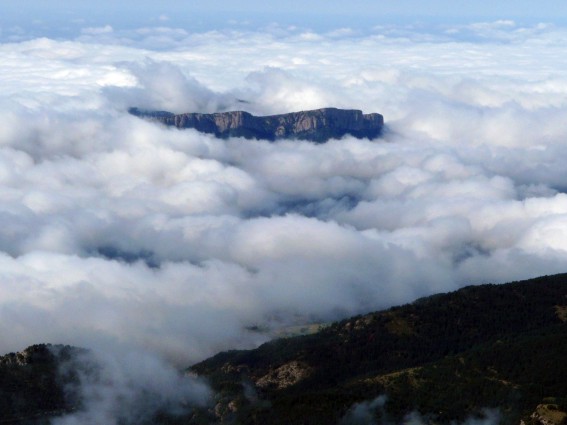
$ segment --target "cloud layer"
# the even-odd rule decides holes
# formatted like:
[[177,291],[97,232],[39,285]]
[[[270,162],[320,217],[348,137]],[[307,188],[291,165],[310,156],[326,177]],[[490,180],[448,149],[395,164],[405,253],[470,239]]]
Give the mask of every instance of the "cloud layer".
[[[88,346],[133,346],[185,365],[224,349],[254,346],[270,336],[245,330],[253,325],[277,327],[304,321],[324,321],[385,307],[470,284],[505,281],[564,271],[567,258],[566,125],[565,30],[548,26],[522,27],[507,21],[422,33],[409,28],[377,28],[369,35],[352,30],[318,33],[274,26],[261,32],[222,32],[194,33],[168,28],[119,31],[109,27],[85,30],[77,40],[38,39],[1,45],[0,144],[0,352],[16,350],[41,341]],[[295,141],[218,140],[198,132],[163,128],[126,114],[129,105],[182,112],[245,109],[258,115],[332,106],[384,113],[388,129],[383,139],[371,141],[346,138],[321,145]]]

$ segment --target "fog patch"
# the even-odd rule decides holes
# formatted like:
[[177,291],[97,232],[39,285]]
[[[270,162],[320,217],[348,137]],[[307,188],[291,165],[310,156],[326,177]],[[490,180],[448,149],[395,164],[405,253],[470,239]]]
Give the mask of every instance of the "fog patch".
[[211,394],[206,384],[198,379],[181,373],[154,355],[141,351],[126,351],[118,352],[111,350],[99,351],[83,351],[60,365],[59,375],[68,383],[65,388],[67,402],[74,406],[76,411],[51,421],[52,425],[65,425],[86,424],[101,425],[150,423],[158,415],[175,417],[189,413],[193,407],[203,407],[211,401]]
[[[387,396],[381,395],[372,400],[355,403],[348,411],[339,422],[340,425],[394,425],[398,424],[403,425],[423,425],[436,423],[435,414],[423,415],[416,411],[408,413],[401,421],[395,421],[388,415],[386,406],[388,401]],[[500,423],[501,415],[497,409],[480,409],[478,413],[470,416],[460,425],[496,425]],[[457,421],[452,421],[451,424],[457,424]]]
[[370,401],[366,401],[354,404],[343,418],[339,422],[340,425],[369,425],[388,422],[384,417],[384,407],[387,401],[387,397],[382,395]]

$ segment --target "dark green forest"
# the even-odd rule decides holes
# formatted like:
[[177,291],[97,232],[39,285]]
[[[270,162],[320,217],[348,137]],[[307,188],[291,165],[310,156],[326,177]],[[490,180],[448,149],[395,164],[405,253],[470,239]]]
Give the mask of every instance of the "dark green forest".
[[[298,424],[338,423],[354,404],[371,400],[381,395],[386,395],[385,407],[374,412],[376,421],[400,421],[410,412],[418,412],[431,423],[448,423],[482,415],[487,408],[499,409],[501,423],[518,424],[535,420],[530,417],[538,405],[546,403],[561,411],[567,411],[567,368],[563,365],[567,354],[567,326],[565,314],[567,303],[567,275],[556,275],[502,285],[471,286],[452,293],[423,298],[407,305],[348,319],[334,324],[313,335],[271,341],[255,350],[222,353],[190,368],[195,372],[209,377],[221,404],[233,402],[239,408],[226,414],[226,420],[249,424],[273,423]],[[262,378],[293,362],[302,365],[306,373],[298,382],[283,388],[276,385],[256,385]],[[245,382],[256,387],[257,400],[245,396]]]
[[[434,424],[454,424],[492,412],[501,424],[552,425],[567,424],[567,277],[567,273],[500,285],[470,286],[454,292],[420,299],[410,304],[347,319],[330,325],[310,335],[277,339],[252,350],[223,352],[189,368],[188,372],[205,377],[214,390],[214,400],[210,406],[177,416],[158,414],[147,423],[156,424],[308,424],[401,423],[408,414],[418,415],[422,422]],[[20,353],[0,357],[0,423],[43,424],[51,417],[81,408],[82,400],[64,390],[75,379],[72,367],[62,374],[59,366],[83,351],[72,347],[35,345]],[[365,417],[357,419],[355,412],[365,408]]]

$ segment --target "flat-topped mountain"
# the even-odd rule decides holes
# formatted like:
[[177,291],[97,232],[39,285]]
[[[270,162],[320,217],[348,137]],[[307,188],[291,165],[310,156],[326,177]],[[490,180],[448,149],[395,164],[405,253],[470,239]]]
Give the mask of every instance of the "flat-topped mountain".
[[348,134],[358,138],[376,138],[381,134],[384,123],[383,116],[377,113],[365,114],[359,110],[349,110],[333,108],[327,108],[276,115],[266,116],[256,116],[244,111],[234,111],[209,114],[193,113],[174,114],[166,111],[149,111],[131,107],[128,112],[133,115],[182,129],[189,128],[195,129],[201,132],[213,134],[218,138],[241,137],[252,139],[263,139],[272,141],[287,138],[305,140],[322,143],[332,138],[339,138]]

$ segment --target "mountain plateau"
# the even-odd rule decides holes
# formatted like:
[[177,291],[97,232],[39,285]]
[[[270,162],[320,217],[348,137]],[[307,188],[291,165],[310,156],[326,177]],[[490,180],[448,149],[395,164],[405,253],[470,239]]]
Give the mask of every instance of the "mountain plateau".
[[130,108],[129,113],[133,115],[163,124],[181,129],[195,129],[201,132],[213,134],[218,138],[239,137],[250,139],[260,139],[273,141],[280,139],[296,139],[305,140],[321,143],[348,135],[358,138],[365,138],[372,139],[381,135],[384,124],[383,115],[376,113],[364,114],[359,110],[351,110],[332,108],[327,108],[276,115],[266,116],[256,116],[244,111],[219,112],[211,114],[191,113],[175,114],[165,111],[152,111]]

